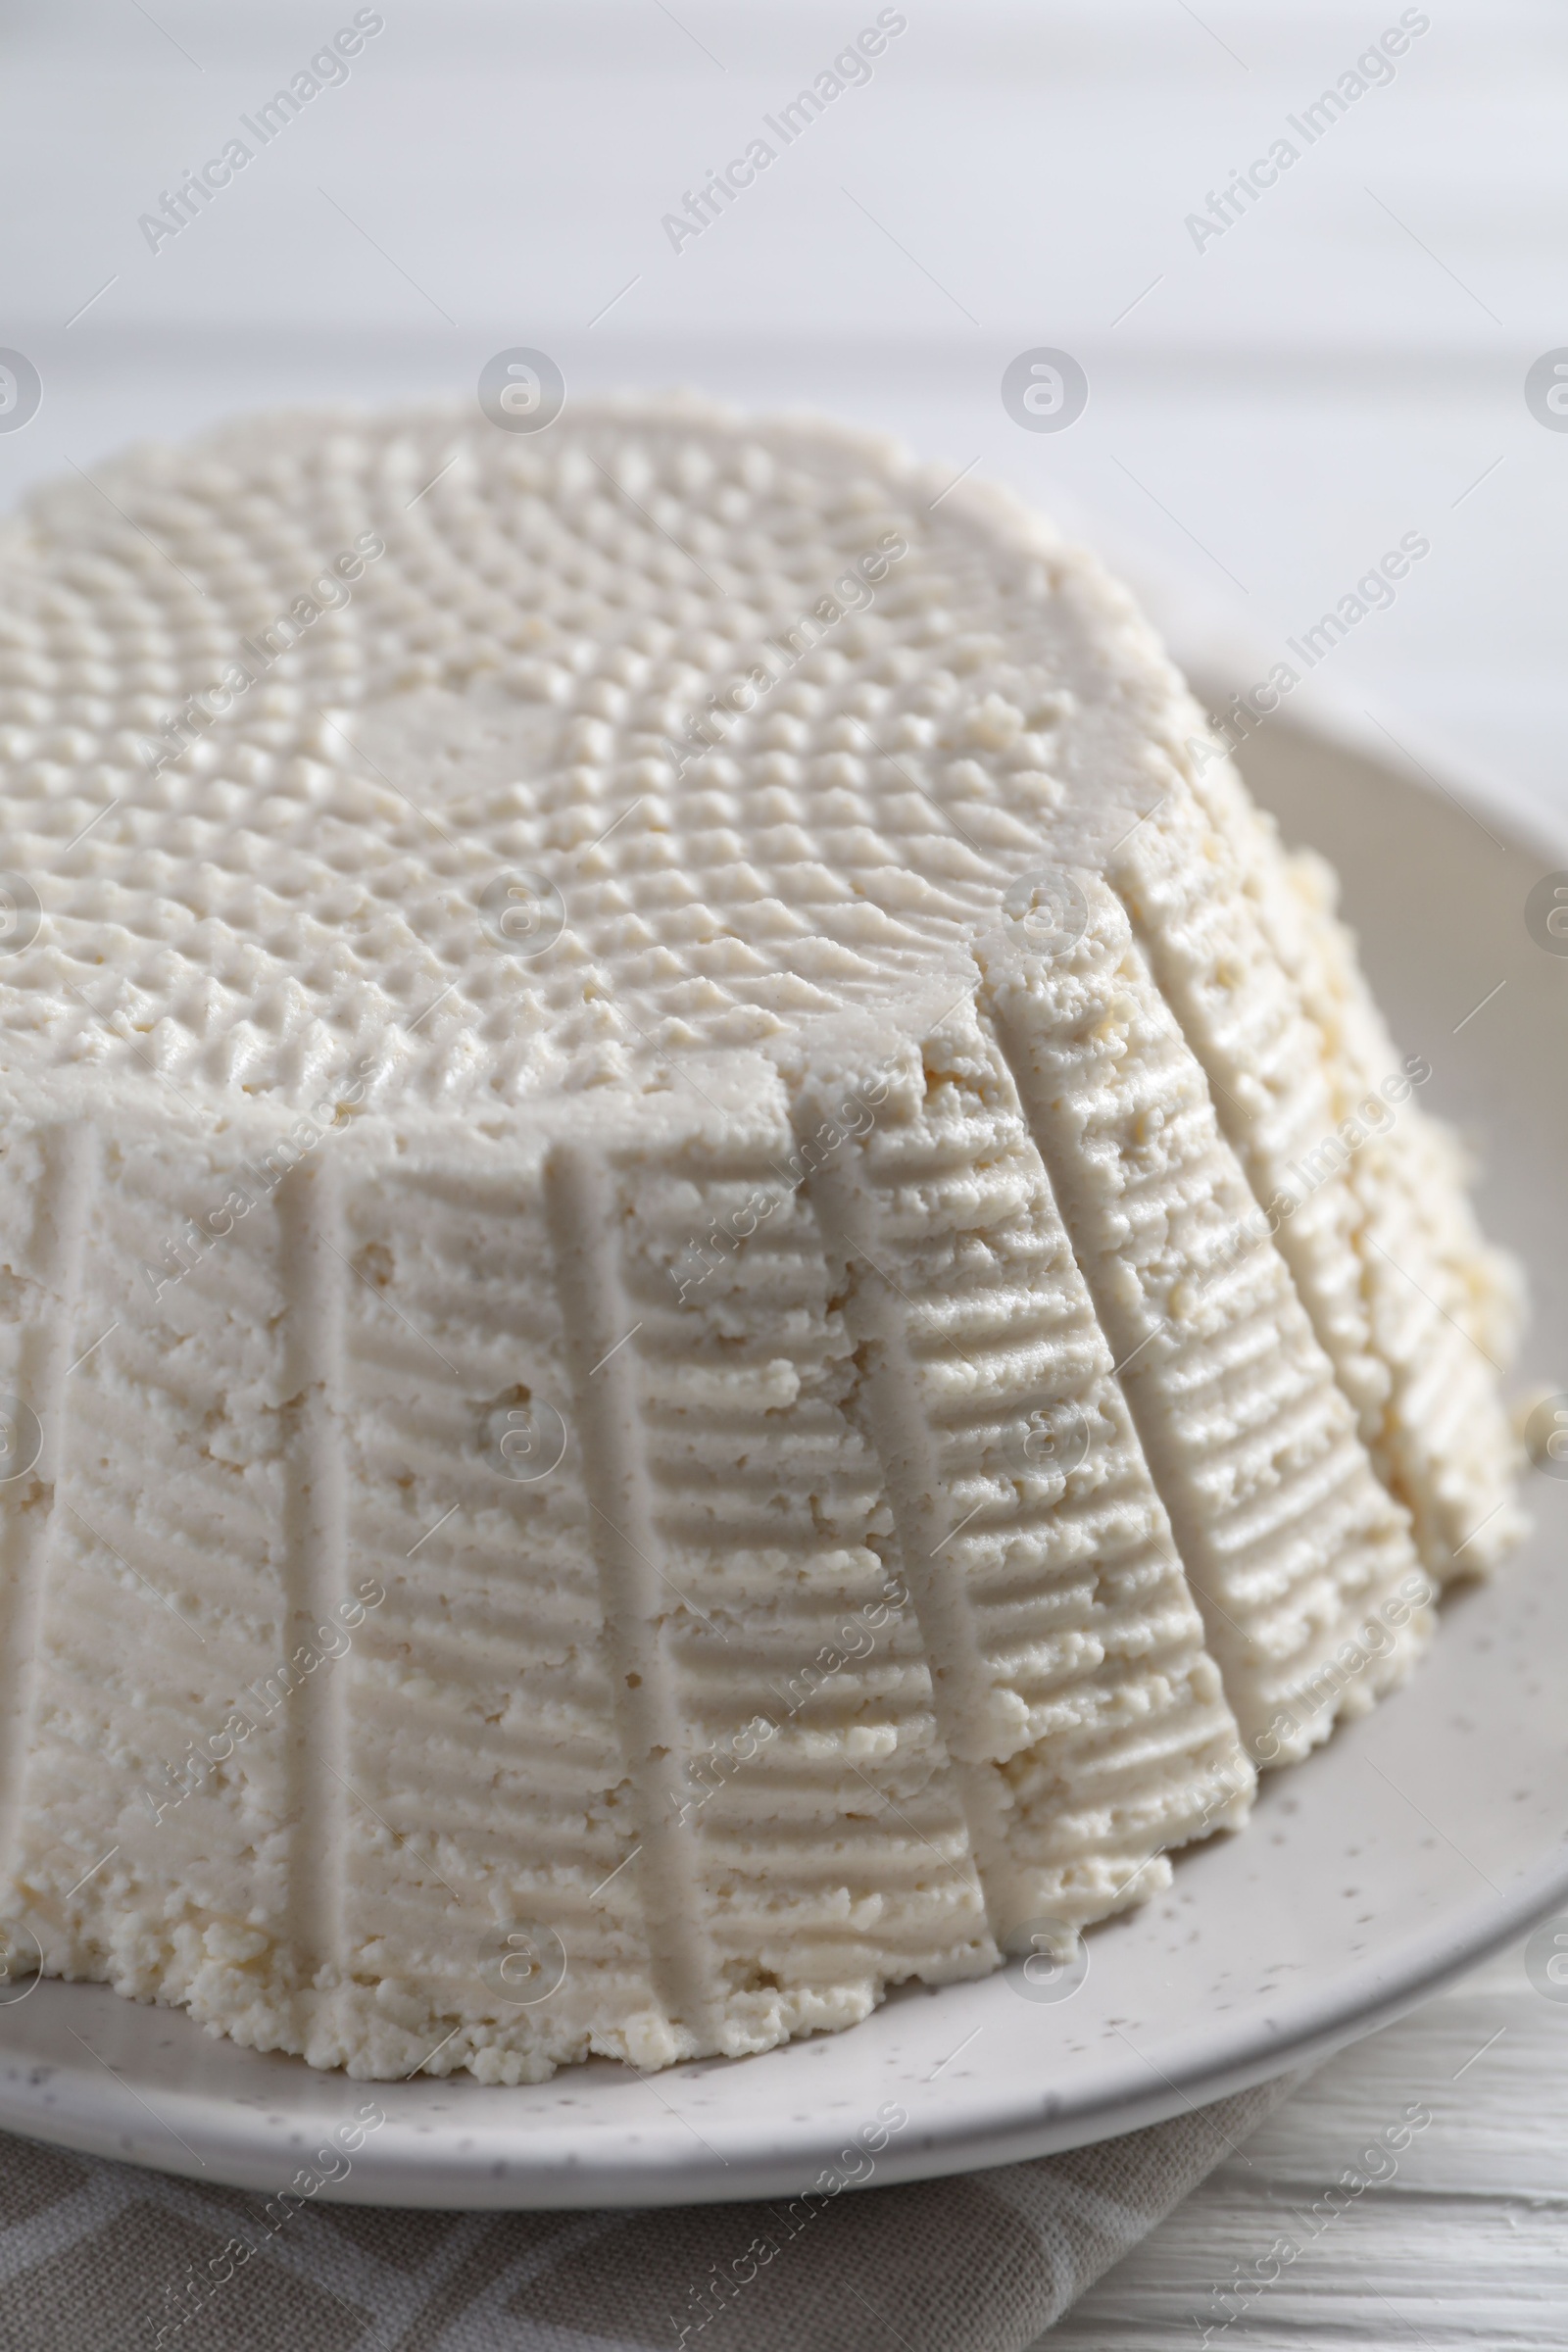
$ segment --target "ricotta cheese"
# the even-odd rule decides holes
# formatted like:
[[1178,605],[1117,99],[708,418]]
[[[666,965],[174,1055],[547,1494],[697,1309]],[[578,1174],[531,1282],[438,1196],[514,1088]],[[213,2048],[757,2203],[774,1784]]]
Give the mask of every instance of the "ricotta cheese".
[[1123,593],[1014,503],[824,424],[754,422],[673,399],[576,406],[537,437],[442,413],[275,418],[45,489],[2,536],[0,877],[0,1913],[55,1973],[103,1979],[252,2044],[372,2077],[456,2069],[514,2083],[598,2051],[647,2068],[854,2023],[901,1979],[942,1983],[1062,1939],[1168,1883],[1172,1848],[1246,1819],[1257,1766],[1292,1761],[1403,1675],[1430,1636],[1435,1582],[1491,1565],[1518,1527],[1497,1380],[1517,1309],[1515,1277],[1476,1232],[1453,1145],[1421,1111],[1361,982],[1320,867],[1283,854]]

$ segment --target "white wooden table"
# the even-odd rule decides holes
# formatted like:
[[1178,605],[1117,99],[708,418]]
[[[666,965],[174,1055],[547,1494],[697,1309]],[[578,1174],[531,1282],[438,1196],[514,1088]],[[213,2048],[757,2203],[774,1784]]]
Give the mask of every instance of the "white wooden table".
[[[1410,528],[1431,537],[1431,558],[1332,658],[1335,690],[1396,706],[1471,766],[1568,814],[1561,719],[1568,442],[1525,407],[1526,367],[1567,341],[1568,16],[1542,0],[1432,0],[1392,79],[1361,94],[1221,236],[1197,242],[1186,221],[1400,19],[1401,0],[1080,0],[1078,5],[902,0],[907,28],[718,221],[674,252],[661,219],[877,16],[873,0],[570,0],[508,9],[478,0],[390,0],[345,85],[322,92],[180,236],[151,252],[137,220],[354,14],[307,0],[237,13],[222,0],[83,1],[8,26],[0,128],[11,221],[0,343],[26,351],[44,377],[44,407],[24,431],[0,435],[0,497],[138,436],[175,437],[234,407],[470,392],[485,359],[516,343],[554,352],[573,388],[680,380],[755,405],[809,405],[899,431],[932,458],[991,472],[1152,554],[1177,578],[1180,636],[1198,647],[1211,600],[1274,645],[1310,622]],[[1568,2338],[1568,2009],[1533,1992],[1515,1956],[1333,2064],[1055,2333],[1059,2349],[1198,2344],[1236,2263],[1251,2265],[1411,2100],[1433,2112],[1391,2180],[1364,2193],[1213,2341],[1239,2352],[1260,2347],[1561,2346]],[[998,397],[1004,364],[1040,345],[1072,351],[1090,377],[1089,409],[1063,433],[1023,432]]]
[[[1494,1960],[1410,2017],[1335,2058],[1042,2341],[1056,2352],[1164,2352],[1207,2342],[1228,2352],[1395,2352],[1397,2346],[1485,2347],[1487,2352],[1559,2352],[1568,2337],[1568,2138],[1561,2120],[1568,2082],[1568,2003],[1545,1999],[1530,1984],[1519,1949]],[[1387,2132],[1414,2108],[1432,2118],[1396,2156],[1388,2153]]]

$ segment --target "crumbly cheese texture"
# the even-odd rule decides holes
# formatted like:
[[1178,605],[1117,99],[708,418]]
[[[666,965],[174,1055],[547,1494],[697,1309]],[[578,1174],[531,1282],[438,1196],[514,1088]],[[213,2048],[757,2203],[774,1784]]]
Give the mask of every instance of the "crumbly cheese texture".
[[1123,593],[1014,503],[828,425],[756,422],[671,398],[575,407],[537,436],[444,412],[266,419],[47,488],[7,530],[0,640],[0,1911],[37,1936],[46,1968],[174,2004],[237,2040],[372,2077],[457,2069],[514,2083],[597,2052],[649,2068],[854,2023],[903,1979],[941,1984],[1051,1944],[1168,1884],[1173,1848],[1246,1820],[1257,1766],[1293,1761],[1403,1675],[1430,1636],[1433,1580],[1492,1564],[1518,1526],[1497,1382],[1517,1314],[1515,1277],[1476,1233],[1456,1151],[1405,1086],[1316,861],[1285,857]]

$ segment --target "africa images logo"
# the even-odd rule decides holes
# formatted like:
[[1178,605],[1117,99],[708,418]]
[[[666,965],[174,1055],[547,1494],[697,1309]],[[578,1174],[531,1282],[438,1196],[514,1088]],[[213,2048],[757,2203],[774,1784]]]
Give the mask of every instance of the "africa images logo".
[[255,116],[242,114],[238,122],[256,145],[235,134],[197,171],[187,171],[173,188],[160,191],[159,210],[144,212],[137,220],[144,239],[154,254],[190,224],[220,191],[319,94],[350,79],[349,59],[359,56],[368,41],[384,28],[385,20],[374,8],[364,8],[291,77],[291,82],[256,108]]
[[763,114],[762,126],[771,138],[760,132],[751,138],[742,154],[710,174],[696,189],[682,191],[682,213],[666,212],[660,222],[676,255],[711,225],[731,204],[847,90],[870,82],[873,73],[871,60],[881,57],[890,41],[906,30],[908,19],[897,8],[881,8],[874,25],[865,26],[811,81],[774,114]]

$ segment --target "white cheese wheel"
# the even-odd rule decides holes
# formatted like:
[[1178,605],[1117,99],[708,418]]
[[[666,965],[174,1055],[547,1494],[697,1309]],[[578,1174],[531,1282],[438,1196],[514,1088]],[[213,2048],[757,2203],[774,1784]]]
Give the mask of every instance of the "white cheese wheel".
[[4,534],[0,841],[0,1913],[37,1937],[47,1968],[176,2004],[242,2042],[378,2077],[458,2068],[514,2082],[598,2051],[650,2067],[855,2022],[900,1979],[952,1980],[1080,1930],[1169,1882],[1168,1849],[1245,1820],[1256,1766],[1295,1759],[1403,1674],[1429,1636],[1431,1579],[1491,1564],[1518,1525],[1495,1372],[1509,1345],[1513,1278],[1477,1236],[1456,1160],[1377,1021],[1317,867],[1284,857],[1123,592],[1014,503],[827,425],[755,422],[672,399],[575,406],[537,435],[445,413],[269,418],[47,488]]

